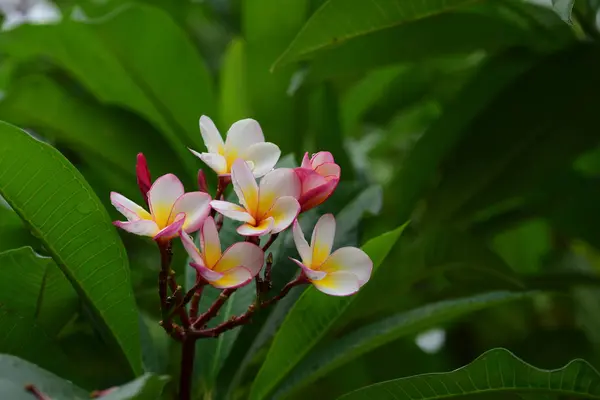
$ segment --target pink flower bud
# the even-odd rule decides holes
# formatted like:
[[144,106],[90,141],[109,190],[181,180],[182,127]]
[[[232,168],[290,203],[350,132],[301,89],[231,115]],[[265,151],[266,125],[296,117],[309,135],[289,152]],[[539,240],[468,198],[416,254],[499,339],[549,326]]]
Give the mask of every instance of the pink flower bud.
[[309,159],[308,153],[305,153],[301,167],[294,169],[301,182],[301,194],[298,200],[301,206],[301,211],[304,212],[321,204],[333,193],[339,182],[341,171],[339,165],[335,164],[332,154],[328,152],[318,152]]
[[206,178],[204,171],[200,169],[198,172],[198,183],[199,191],[201,192],[208,193],[208,190]]
[[147,204],[148,200],[147,194],[150,189],[152,185],[152,181],[150,173],[145,156],[141,152],[137,156],[136,170],[137,180],[138,185],[142,195]]

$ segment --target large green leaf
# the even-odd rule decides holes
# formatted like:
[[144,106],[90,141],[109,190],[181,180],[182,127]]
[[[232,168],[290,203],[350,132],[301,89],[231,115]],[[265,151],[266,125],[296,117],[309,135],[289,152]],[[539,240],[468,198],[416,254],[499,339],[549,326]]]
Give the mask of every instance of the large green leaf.
[[224,129],[235,122],[241,119],[246,118],[250,115],[250,106],[248,102],[246,67],[246,51],[244,42],[239,38],[235,38],[230,43],[223,57],[223,64],[221,68],[220,83],[219,88],[220,94],[219,98],[220,104],[219,110],[220,114],[220,121]]
[[28,245],[31,246],[36,246],[35,239],[26,228],[15,212],[3,204],[1,199],[0,201],[0,251],[3,251]]
[[123,9],[108,17],[93,21],[83,21],[66,18],[59,24],[49,25],[24,25],[0,37],[0,48],[13,56],[27,59],[44,55],[65,69],[78,80],[95,96],[101,101],[135,111],[153,123],[164,135],[190,172],[195,172],[197,164],[185,146],[202,150],[203,146],[198,128],[199,114],[213,115],[216,110],[211,78],[207,69],[192,43],[168,15],[156,8],[137,4]]
[[303,58],[314,52],[341,44],[351,39],[417,20],[448,12],[465,5],[473,2],[473,0],[438,0],[427,2],[416,0],[375,0],[366,2],[359,0],[329,0],[314,13],[277,62],[281,64]]
[[572,24],[571,14],[574,4],[574,0],[552,0],[552,6],[555,11],[560,17],[563,20],[570,25]]
[[[337,319],[360,294],[348,297],[333,297],[324,295],[310,286],[295,304],[288,314],[275,338],[264,363],[253,383],[250,398],[255,399],[262,399],[269,395],[298,363],[305,357],[307,353],[317,345],[319,341],[335,323]],[[396,229],[371,240],[364,245],[363,249],[372,259],[375,273],[377,268],[383,261],[402,233],[404,225]]]
[[102,400],[147,400],[160,398],[164,387],[168,381],[168,377],[151,374],[147,373],[133,381],[119,387],[113,391],[102,397]]
[[5,123],[0,123],[0,134],[3,139],[0,143],[0,193],[39,238],[88,307],[106,341],[111,344],[129,365],[133,374],[141,373],[141,360],[137,312],[132,291],[127,256],[119,238],[106,212],[89,186],[77,171],[58,151],[30,136],[25,132]]
[[531,294],[525,293],[500,291],[454,300],[448,300],[430,304],[405,312],[393,316],[360,328],[314,351],[302,362],[282,385],[276,396],[285,396],[291,392],[302,388],[329,372],[355,359],[364,354],[404,336],[415,334],[431,327],[462,316],[469,313],[527,297]]
[[600,399],[600,374],[584,360],[574,360],[562,368],[554,370],[543,370],[529,365],[505,349],[493,349],[483,354],[471,363],[453,372],[418,375],[384,382],[353,391],[339,398],[345,400],[376,399],[380,400],[445,399],[460,397],[482,398],[483,394],[508,396],[512,394],[526,396],[535,395],[545,399],[556,399],[560,396],[590,399]]

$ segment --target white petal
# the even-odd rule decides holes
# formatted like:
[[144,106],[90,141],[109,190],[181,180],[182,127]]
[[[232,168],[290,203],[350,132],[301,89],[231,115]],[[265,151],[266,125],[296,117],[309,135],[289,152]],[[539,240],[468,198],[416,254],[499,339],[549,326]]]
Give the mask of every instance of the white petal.
[[312,281],[319,280],[323,279],[327,274],[327,273],[320,271],[313,270],[311,269],[301,262],[295,259],[290,257],[290,261],[291,260],[297,264],[302,270],[307,277]]
[[256,143],[247,148],[242,154],[242,158],[253,163],[252,173],[258,178],[263,176],[272,170],[275,166],[281,155],[281,151],[277,145],[269,142],[265,142],[263,143]]
[[255,220],[250,214],[248,214],[244,208],[235,204],[229,202],[218,200],[214,200],[210,202],[211,207],[221,214],[229,218],[234,220],[246,222],[254,224]]
[[294,221],[300,211],[300,206],[297,200],[290,196],[285,196],[279,198],[268,212],[266,215],[273,218],[274,221],[273,226],[272,233],[279,233],[291,225]]
[[159,232],[159,229],[155,222],[151,220],[139,220],[137,221],[127,222],[117,221],[113,222],[114,225],[126,231],[137,235],[153,237],[157,233]]
[[220,153],[224,146],[223,140],[218,130],[212,120],[208,117],[203,115],[200,118],[199,122],[201,134],[205,145],[206,145],[208,152],[218,154]]
[[248,269],[241,267],[237,267],[226,272],[221,279],[211,282],[211,285],[217,288],[235,288],[243,286],[252,281],[253,277]]
[[167,226],[171,211],[177,199],[184,194],[184,187],[180,180],[173,174],[167,174],[158,178],[151,187],[148,193],[148,198],[152,216],[157,224],[161,229]]
[[247,163],[242,159],[237,159],[233,164],[231,171],[231,177],[234,190],[239,199],[240,203],[245,207],[247,211],[251,214],[255,213],[258,207],[258,186],[254,177]]
[[336,227],[336,222],[334,216],[331,214],[326,214],[321,216],[313,230],[311,242],[312,256],[312,267],[319,267],[330,255],[334,240]]
[[218,232],[213,218],[210,217],[206,219],[202,228],[201,239],[201,246],[203,255],[207,265],[209,268],[213,269],[221,257],[221,246]]
[[211,209],[210,205],[211,197],[207,193],[199,192],[191,192],[185,194],[178,198],[174,205],[171,213],[171,217],[180,213],[186,213],[186,219],[183,228],[188,234],[199,230],[207,216],[208,216]]
[[298,220],[295,220],[293,226],[293,238],[297,249],[302,261],[306,265],[312,265],[312,251],[305,238]]
[[214,153],[199,153],[191,149],[189,149],[195,156],[199,158],[214,171],[218,174],[221,175],[228,173],[227,164],[226,159],[222,155]]
[[199,250],[196,246],[191,236],[184,232],[185,231],[180,231],[180,237],[183,245],[186,251],[193,262],[197,264],[204,265],[204,260],[203,260]]
[[209,268],[208,268],[202,264],[195,263],[191,263],[190,265],[207,281],[212,284],[215,281],[222,279],[224,275],[221,273],[214,271]]
[[360,286],[364,285],[369,279],[372,271],[373,265],[372,261],[366,253],[360,249],[353,247],[345,247],[337,250],[322,264],[320,270],[324,271],[328,273],[341,271],[354,274],[357,278]]
[[277,198],[285,196],[290,196],[295,198],[299,198],[301,191],[301,187],[300,180],[292,168],[279,168],[269,173],[261,179],[259,187],[259,204],[257,216],[263,215],[272,208]]
[[237,267],[242,266],[251,272],[252,278],[259,273],[263,266],[264,262],[264,253],[261,248],[254,244],[247,242],[238,242],[226,249],[214,270],[223,273]]
[[111,202],[116,209],[130,221],[136,221],[140,219],[146,219],[151,220],[152,218],[148,212],[138,205],[124,196],[120,194],[115,192],[111,192],[110,196]]
[[359,289],[359,284],[357,278],[354,274],[347,272],[335,272],[333,273],[329,273],[322,279],[312,281],[313,285],[320,291],[327,294],[337,296],[345,296],[355,294]]
[[273,218],[268,218],[261,221],[259,225],[256,226],[248,224],[243,224],[237,228],[237,233],[243,236],[260,236],[265,235],[271,232],[274,223]]
[[240,154],[253,144],[257,143],[264,142],[264,137],[262,131],[258,122],[253,119],[244,119],[234,123],[228,131],[225,143],[225,147],[227,151],[234,150]]

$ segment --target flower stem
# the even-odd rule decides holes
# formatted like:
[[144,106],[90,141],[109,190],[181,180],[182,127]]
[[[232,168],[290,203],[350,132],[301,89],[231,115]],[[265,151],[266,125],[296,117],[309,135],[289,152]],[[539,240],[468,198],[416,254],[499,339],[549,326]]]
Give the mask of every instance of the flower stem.
[[32,384],[29,384],[25,386],[25,390],[31,393],[36,399],[37,400],[51,400],[50,397],[49,397],[39,390],[37,387]]
[[179,392],[179,400],[190,400],[192,393],[192,380],[195,356],[195,348],[196,338],[187,334],[182,344],[181,363],[180,371]]

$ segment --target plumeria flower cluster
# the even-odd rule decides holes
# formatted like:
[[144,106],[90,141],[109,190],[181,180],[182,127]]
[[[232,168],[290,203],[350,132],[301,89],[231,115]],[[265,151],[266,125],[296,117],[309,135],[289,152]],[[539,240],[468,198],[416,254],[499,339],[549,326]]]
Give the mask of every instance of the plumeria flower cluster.
[[[305,153],[300,168],[275,168],[281,154],[280,150],[275,144],[265,141],[260,125],[254,119],[244,119],[233,124],[228,131],[224,141],[210,117],[202,116],[200,120],[200,131],[206,147],[205,153],[189,150],[215,172],[219,182],[214,198],[209,195],[204,172],[199,170],[198,178],[199,190],[186,193],[182,183],[174,174],[166,174],[153,181],[143,155],[138,155],[136,170],[138,183],[146,208],[115,192],[111,193],[111,202],[127,220],[113,222],[117,227],[134,234],[151,237],[161,250],[160,294],[164,328],[176,338],[190,333],[199,336],[212,336],[245,322],[256,308],[270,304],[284,296],[291,288],[299,284],[312,283],[317,290],[330,295],[344,296],[356,293],[370,278],[373,263],[362,250],[352,247],[344,247],[333,251],[336,222],[332,214],[323,215],[314,228],[310,245],[306,240],[298,222],[299,215],[323,203],[334,191],[339,183],[341,172],[331,153],[322,151],[312,155]],[[257,294],[270,289],[270,271],[272,267],[272,256],[264,254],[280,233],[291,227],[300,260],[292,259],[299,267],[299,276],[283,288],[280,294],[269,300],[260,299],[244,314],[213,328],[206,328],[206,322],[213,317],[234,290],[253,281],[257,282]],[[177,239],[181,241],[197,274],[196,285],[183,296],[170,268],[172,242]],[[219,234],[224,217],[238,222],[237,231],[241,239],[223,251]],[[196,309],[205,284],[224,290],[218,300],[201,316]],[[223,200],[230,184],[237,200],[232,202]],[[173,316],[180,316],[182,327],[172,322]],[[191,305],[189,315],[185,307],[190,301]],[[191,235],[198,232],[198,243]]]

